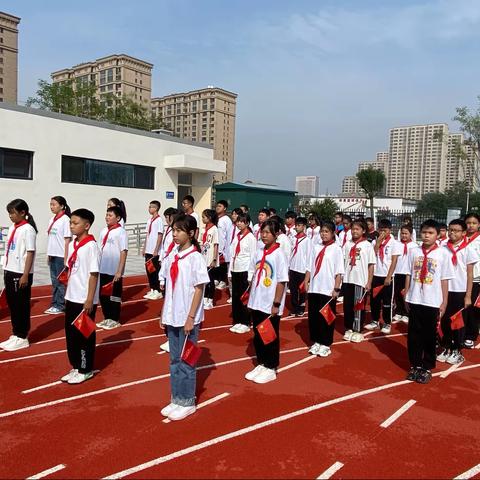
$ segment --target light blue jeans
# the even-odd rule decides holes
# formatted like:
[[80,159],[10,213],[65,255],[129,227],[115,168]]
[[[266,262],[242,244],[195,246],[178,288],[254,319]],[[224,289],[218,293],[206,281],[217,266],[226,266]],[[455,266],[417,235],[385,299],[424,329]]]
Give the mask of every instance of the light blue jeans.
[[64,257],[59,257],[49,256],[49,264],[50,274],[52,286],[52,302],[51,306],[59,309],[64,311],[65,305],[65,299],[64,299],[66,287],[56,278],[64,268]]
[[[191,406],[195,405],[196,379],[196,368],[189,365],[181,360],[181,354],[185,339],[185,336],[183,327],[177,327],[167,326],[167,330],[170,353],[170,372],[171,394],[171,403],[182,406]],[[197,342],[200,325],[195,325],[189,336],[189,340],[196,344]]]

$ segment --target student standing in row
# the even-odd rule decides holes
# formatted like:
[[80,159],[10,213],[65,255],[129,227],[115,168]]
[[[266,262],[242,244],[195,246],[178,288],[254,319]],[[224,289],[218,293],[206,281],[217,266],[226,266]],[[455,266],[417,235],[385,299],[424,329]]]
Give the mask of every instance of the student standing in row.
[[234,228],[231,220],[227,214],[228,204],[227,200],[219,200],[216,205],[215,211],[217,216],[217,222],[219,246],[218,245],[219,253],[219,262],[216,269],[215,275],[218,282],[216,288],[221,289],[227,288],[227,281],[228,265],[230,261],[230,240],[231,230]]
[[270,210],[265,208],[264,208],[259,211],[258,216],[258,223],[254,225],[253,229],[253,233],[255,236],[257,240],[258,245],[262,248],[263,244],[261,237],[261,228],[263,224],[270,216]]
[[306,232],[307,236],[313,245],[321,243],[320,234],[320,220],[316,214],[311,213],[308,217],[308,221],[309,225]]
[[[337,242],[341,248],[345,247],[346,243],[352,239],[352,234],[351,230],[352,226],[352,217],[349,215],[343,215],[343,224],[344,228],[340,232],[337,237]],[[365,233],[365,237],[366,239],[366,235]]]
[[219,255],[219,243],[217,223],[217,216],[215,210],[211,209],[207,209],[202,212],[202,220],[204,227],[201,238],[201,254],[207,268],[209,279],[209,283],[206,285],[204,295],[204,309],[209,309],[213,308],[213,304],[215,292],[215,285],[214,281],[215,277],[215,270],[218,265]]
[[194,207],[195,201],[194,197],[190,195],[187,195],[183,198],[182,203],[182,207],[185,214],[188,215],[193,216],[197,224],[197,229],[195,235],[195,239],[198,239],[199,233],[200,224],[201,224],[199,216],[194,210]]
[[33,281],[33,269],[36,247],[37,226],[29,210],[28,204],[22,199],[16,199],[7,204],[6,208],[13,225],[9,228],[3,261],[4,279],[4,287],[11,318],[12,334],[8,339],[0,344],[0,350],[13,351],[29,347],[28,335],[30,330],[31,288]]
[[54,216],[50,221],[47,231],[47,255],[52,287],[52,299],[51,306],[43,313],[50,314],[57,314],[64,311],[65,301],[65,285],[58,280],[58,276],[65,268],[67,258],[68,248],[72,235],[70,229],[70,209],[65,198],[61,196],[56,196],[51,198],[50,203],[50,209]]
[[337,237],[344,228],[343,221],[343,213],[341,212],[336,212],[334,216],[335,232],[335,234]]
[[296,221],[297,215],[295,212],[291,211],[287,211],[285,215],[285,228],[286,232],[285,232],[290,241],[292,245],[292,247],[295,243],[295,239],[297,234],[296,227]]
[[365,219],[367,226],[367,234],[366,236],[367,240],[374,244],[379,236],[379,232],[375,229],[374,218],[370,217],[365,218]]
[[[159,252],[162,244],[163,230],[163,222],[159,213],[160,207],[160,202],[155,200],[150,202],[148,210],[150,215],[146,225],[146,235],[145,242],[142,253],[144,256],[146,264],[146,272],[150,288],[150,290],[143,298],[150,300],[157,300],[161,298],[160,288],[158,276],[160,269],[160,265]],[[149,265],[154,268],[148,269]]]
[[120,210],[121,214],[121,217],[119,222],[122,227],[124,228],[127,220],[127,216],[125,203],[121,200],[115,197],[108,199],[107,205],[107,209],[112,207],[116,207]]

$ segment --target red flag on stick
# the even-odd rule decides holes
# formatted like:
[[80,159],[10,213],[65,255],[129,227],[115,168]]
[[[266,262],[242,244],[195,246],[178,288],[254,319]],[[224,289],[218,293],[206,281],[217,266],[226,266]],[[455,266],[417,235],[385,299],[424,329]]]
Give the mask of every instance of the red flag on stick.
[[8,305],[6,294],[6,291],[4,287],[0,293],[0,309],[5,309],[9,306]]
[[458,330],[464,327],[463,313],[462,313],[464,309],[463,308],[450,317],[451,323],[451,329],[454,330]]
[[274,341],[277,337],[276,333],[270,320],[270,317],[269,317],[256,326],[256,328],[264,344],[266,345]]
[[241,295],[240,299],[243,304],[243,305],[247,306],[248,304],[250,294],[248,289]]
[[72,323],[82,334],[85,338],[89,338],[96,328],[96,324],[83,309],[82,311]]
[[150,273],[154,273],[156,270],[155,266],[153,262],[153,259],[149,259],[145,264],[146,268],[149,274]]
[[440,319],[438,319],[437,326],[437,333],[441,341],[441,338],[442,340],[444,335],[443,333],[443,329],[442,331]]
[[194,343],[188,339],[188,334],[185,338],[184,346],[183,347],[181,357],[182,361],[183,361],[192,367],[195,367],[201,355],[201,348]]
[[355,302],[354,307],[354,311],[360,311],[365,310],[366,306],[366,293],[368,292],[365,292],[360,299]]
[[336,316],[332,309],[331,308],[328,301],[328,303],[319,311],[324,318],[328,325],[331,325],[334,320],[335,320]]
[[479,295],[476,300],[474,304],[475,307],[480,308],[480,295]]
[[305,284],[305,283],[303,280],[299,286],[299,293],[302,293],[300,294],[306,293]]
[[384,285],[381,285],[374,288],[373,287],[372,293],[372,297],[374,298],[381,292],[384,287]]
[[69,275],[68,274],[68,270],[69,269],[65,268],[58,274],[57,278],[60,283],[66,286],[67,286],[68,282]]
[[113,294],[113,290],[114,282],[112,281],[102,286],[100,291],[100,295],[103,296],[112,296]]

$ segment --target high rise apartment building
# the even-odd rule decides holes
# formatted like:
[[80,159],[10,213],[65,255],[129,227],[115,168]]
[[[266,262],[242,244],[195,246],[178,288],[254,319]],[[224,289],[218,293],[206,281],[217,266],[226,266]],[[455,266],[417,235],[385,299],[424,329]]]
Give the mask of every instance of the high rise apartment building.
[[161,117],[165,127],[172,131],[176,136],[194,141],[209,143],[214,147],[214,159],[226,161],[227,169],[225,175],[215,175],[215,180],[220,182],[233,180],[236,107],[237,94],[215,87],[206,88],[183,93],[177,93],[157,98],[153,98],[151,103],[153,112]]
[[137,103],[144,106],[146,108],[150,108],[151,96],[151,81],[153,64],[147,62],[124,54],[114,54],[89,62],[82,63],[75,66],[57,71],[51,74],[52,80],[55,83],[73,80],[77,83],[82,84],[94,83],[97,89],[97,94],[100,99],[108,94],[112,94],[118,97],[128,96]]
[[18,26],[20,18],[4,12],[0,12],[0,102],[16,103],[18,95]]
[[356,176],[347,176],[343,178],[342,185],[342,194],[346,195],[350,195],[359,193],[360,188],[358,182],[358,180]]
[[370,168],[382,170],[386,174],[387,174],[389,154],[388,152],[377,152],[376,156],[376,160],[372,161],[360,162],[358,167],[358,171],[364,170]]
[[448,134],[448,147],[446,171],[446,178],[445,189],[452,188],[458,182],[464,182],[469,189],[478,189],[478,156],[474,148],[470,145],[465,144],[464,134],[460,133]]
[[319,194],[319,176],[296,176],[296,187],[297,195],[302,196],[317,197]]

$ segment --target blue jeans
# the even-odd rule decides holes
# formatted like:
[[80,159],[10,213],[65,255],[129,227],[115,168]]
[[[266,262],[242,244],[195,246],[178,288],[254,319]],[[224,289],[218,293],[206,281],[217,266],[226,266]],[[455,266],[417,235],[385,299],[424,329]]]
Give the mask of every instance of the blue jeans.
[[50,274],[52,286],[52,307],[55,307],[63,311],[65,307],[65,299],[64,299],[66,287],[56,278],[64,268],[64,257],[59,257],[49,256],[49,264]]
[[[171,403],[182,406],[191,406],[195,405],[196,377],[196,368],[189,365],[181,360],[181,354],[185,339],[185,336],[183,327],[177,327],[167,326],[170,355],[170,372],[171,394]],[[195,325],[189,336],[189,340],[196,344],[198,339],[199,325]]]

